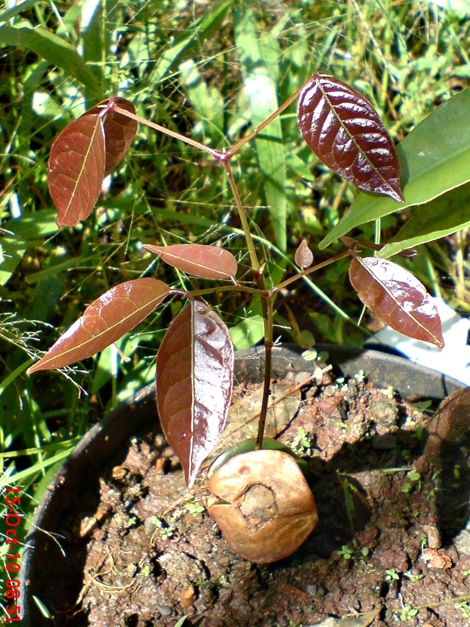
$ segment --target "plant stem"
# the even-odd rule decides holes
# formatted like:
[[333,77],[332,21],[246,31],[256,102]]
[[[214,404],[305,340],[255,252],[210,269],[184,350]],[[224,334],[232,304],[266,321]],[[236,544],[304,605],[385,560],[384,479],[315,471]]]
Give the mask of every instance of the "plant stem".
[[332,264],[341,259],[352,255],[352,253],[349,249],[331,258],[319,263],[314,266],[302,271],[297,273],[291,277],[282,282],[273,288],[272,287],[271,294],[273,295],[277,293],[291,284],[300,279],[319,270]]
[[274,112],[247,135],[234,144],[224,155],[224,159],[229,159],[244,145],[257,135],[277,117],[297,98],[304,87],[306,83],[304,83]]
[[271,393],[272,357],[273,335],[273,301],[271,297],[262,301],[264,303],[263,310],[265,336],[264,339],[265,356],[264,379],[263,392],[260,415],[259,419],[256,445],[256,449],[259,450],[263,448],[263,440],[269,400]]
[[230,285],[213,287],[196,290],[190,290],[186,291],[182,290],[171,290],[171,293],[176,293],[185,296],[190,293],[193,297],[206,296],[204,295],[214,294],[214,292],[230,292],[239,291],[246,294],[250,294],[254,296],[258,296],[264,299],[268,298],[270,295],[270,291],[266,290],[261,290],[257,288],[254,288],[239,284],[235,285]]
[[115,112],[181,141],[211,155],[216,160],[223,163],[228,162],[235,153],[244,145],[257,135],[287,108],[291,103],[295,101],[304,87],[310,80],[309,78],[305,83],[301,85],[298,89],[267,118],[254,129],[249,134],[242,138],[226,151],[222,151],[211,148],[195,140],[146,119],[116,105],[112,108]]
[[[271,382],[273,331],[273,304],[271,295],[268,293],[266,298],[262,298],[261,302],[263,314],[264,330],[265,364],[263,393],[256,446],[257,450],[262,448],[264,431],[270,393]],[[264,276],[261,271],[261,267],[254,243],[246,214],[238,190],[229,161],[230,156],[222,162],[227,175],[230,187],[237,207],[250,257],[252,269],[257,286],[261,293],[266,293],[266,281]]]
[[[223,164],[239,215],[249,255],[257,290],[246,289],[240,286],[226,286],[226,290],[240,289],[256,293],[261,297],[264,325],[265,364],[263,393],[256,447],[261,450],[263,443],[263,439],[271,385],[273,333],[273,297],[280,289],[308,273],[308,271],[298,274],[270,291],[266,291],[266,282],[256,250],[247,217],[233,174],[230,164],[230,160],[239,149],[257,135],[286,109],[297,98],[304,87],[305,82],[274,112],[246,136],[238,141],[226,152],[212,149],[197,141],[134,114],[117,106],[114,107],[114,111],[207,153],[219,162]],[[206,291],[198,289],[193,295],[201,295]],[[323,265],[319,264],[315,269],[319,269]]]
[[177,139],[198,149],[209,154],[218,161],[224,161],[225,157],[225,153],[211,148],[197,141],[169,129],[135,114],[132,113],[116,105],[113,110],[118,113],[135,121],[176,139]]
[[263,281],[263,286],[259,285],[258,276],[259,278],[261,266],[257,255],[248,221],[233,175],[229,161],[224,160],[223,165],[226,172],[231,190],[233,195],[240,219],[246,242],[250,258],[252,269],[255,275],[255,279],[260,289],[265,289],[264,280]]

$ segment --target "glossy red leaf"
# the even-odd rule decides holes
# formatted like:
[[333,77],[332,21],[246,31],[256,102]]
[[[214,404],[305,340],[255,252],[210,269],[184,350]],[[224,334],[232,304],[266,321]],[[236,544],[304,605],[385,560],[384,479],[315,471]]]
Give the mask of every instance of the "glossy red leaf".
[[105,177],[115,169],[127,153],[137,130],[137,122],[127,117],[121,113],[116,112],[114,108],[116,106],[126,110],[135,115],[135,108],[131,102],[121,97],[113,97],[100,103],[91,109],[81,117],[92,114],[99,114],[103,115],[103,111],[107,110],[104,120],[104,126],[106,157],[105,170]]
[[357,91],[336,78],[320,73],[315,73],[300,94],[298,108],[298,121],[301,132],[306,142],[319,159],[333,170],[365,191],[387,195],[397,201],[404,201],[399,181],[400,167],[395,147],[378,114],[369,102]]
[[303,239],[297,249],[295,253],[295,263],[302,271],[307,268],[311,266],[314,260],[314,255],[310,248],[306,239]]
[[157,356],[156,381],[158,410],[164,434],[181,462],[187,485],[192,486],[202,462],[215,446],[224,427],[231,399],[233,378],[234,350],[227,327],[214,311],[201,301],[192,301],[174,319],[164,337]]
[[166,284],[159,280],[151,278],[141,278],[122,283],[110,289],[87,308],[82,316],[68,329],[42,358],[29,369],[28,373],[44,370],[60,368],[89,357],[109,346],[147,317],[166,297],[169,293],[170,289]]
[[158,254],[164,262],[178,269],[191,275],[208,279],[219,279],[223,280],[234,279],[237,271],[237,262],[234,256],[227,250],[215,246],[195,244],[175,244],[177,245],[164,246],[144,245],[144,248],[151,252]]
[[351,264],[349,274],[351,283],[363,303],[383,322],[404,335],[431,343],[440,348],[444,346],[441,322],[437,309],[425,288],[413,275],[399,265],[382,258],[372,257],[363,258],[355,257]]
[[89,114],[79,118],[68,125],[59,135],[53,144],[51,149],[48,166],[48,182],[51,195],[58,212],[57,219],[57,226],[72,226],[89,216],[99,197],[105,173],[105,141],[103,123],[99,114]]

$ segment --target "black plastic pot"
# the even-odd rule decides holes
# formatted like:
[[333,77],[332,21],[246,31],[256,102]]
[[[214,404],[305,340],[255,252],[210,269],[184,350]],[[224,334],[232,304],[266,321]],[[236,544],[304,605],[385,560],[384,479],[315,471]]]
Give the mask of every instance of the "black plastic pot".
[[[93,509],[93,497],[99,494],[99,480],[110,457],[119,462],[129,445],[129,438],[157,422],[153,386],[148,386],[139,393],[132,402],[112,412],[86,434],[57,474],[47,490],[43,501],[37,509],[25,549],[21,590],[23,625],[33,627],[55,624],[61,625],[60,616],[74,605],[82,586],[84,555],[84,548],[73,543],[71,529],[74,524],[74,513]],[[381,386],[392,385],[404,398],[440,400],[463,386],[460,382],[418,365],[396,355],[368,349],[341,348],[329,345],[316,347],[329,353],[329,362],[335,366],[338,373],[348,376],[363,370],[371,381]],[[312,371],[312,362],[304,360],[297,349],[276,347],[273,351],[273,364],[274,376],[280,376],[289,371]],[[235,373],[243,371],[255,380],[262,374],[263,348],[237,353]],[[56,595],[58,586],[64,601],[62,608],[55,608],[56,619],[53,623],[42,615],[33,597],[35,596],[48,606],[48,592],[54,587]]]

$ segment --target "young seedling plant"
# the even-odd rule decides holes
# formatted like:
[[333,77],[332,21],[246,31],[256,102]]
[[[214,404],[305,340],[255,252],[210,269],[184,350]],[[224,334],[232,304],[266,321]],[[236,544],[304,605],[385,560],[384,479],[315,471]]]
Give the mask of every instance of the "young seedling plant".
[[[264,385],[257,438],[249,452],[233,456],[210,477],[209,490],[219,498],[208,510],[218,521],[225,536],[241,556],[256,562],[271,562],[291,554],[311,532],[317,521],[314,498],[294,458],[283,450],[269,450],[275,445],[263,438],[270,391],[274,301],[278,291],[342,258],[350,257],[349,280],[361,300],[382,321],[404,334],[443,347],[443,337],[438,313],[424,286],[401,266],[379,256],[362,256],[362,250],[375,248],[340,234],[345,250],[331,259],[315,264],[313,253],[304,239],[295,254],[296,274],[269,289],[231,165],[232,157],[298,98],[298,124],[304,140],[322,162],[366,193],[367,198],[389,197],[394,202],[391,211],[405,202],[400,182],[400,163],[394,146],[375,109],[361,94],[338,79],[318,72],[263,122],[227,150],[217,150],[136,115],[133,104],[122,97],[111,97],[93,107],[62,130],[51,148],[48,169],[48,184],[57,212],[57,227],[72,226],[89,217],[99,198],[105,177],[113,171],[127,153],[140,123],[209,154],[225,171],[243,231],[254,282],[250,284],[237,280],[237,260],[230,251],[215,245],[185,244],[167,245],[145,244],[145,248],[167,264],[191,276],[218,281],[217,288],[182,291],[154,278],[140,278],[117,284],[88,306],[82,315],[30,369],[28,373],[64,367],[100,352],[142,321],[166,299],[177,296],[188,302],[174,319],[163,337],[156,361],[156,392],[158,413],[165,436],[181,462],[187,486],[192,488],[202,463],[215,446],[223,430],[231,401],[234,371],[234,350],[227,326],[203,298],[214,291],[240,292],[262,299],[265,360]],[[254,525],[246,527],[247,511],[257,519]]]

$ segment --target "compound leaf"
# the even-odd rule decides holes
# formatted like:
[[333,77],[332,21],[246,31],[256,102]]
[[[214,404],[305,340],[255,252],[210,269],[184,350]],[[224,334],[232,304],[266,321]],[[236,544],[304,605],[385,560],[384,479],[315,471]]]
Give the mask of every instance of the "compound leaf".
[[333,170],[365,191],[386,195],[397,201],[404,201],[399,181],[400,167],[395,147],[378,114],[369,102],[361,94],[338,79],[321,73],[315,73],[300,94],[298,108],[298,121],[301,132],[306,142],[319,159]]
[[166,297],[169,293],[170,289],[166,284],[159,280],[151,278],[141,278],[122,283],[110,289],[91,304],[77,321],[68,329],[42,358],[29,369],[28,373],[44,370],[54,369],[63,367],[91,356],[117,341],[121,336],[132,329],[153,311]]
[[57,219],[57,226],[72,226],[89,216],[99,197],[105,173],[105,139],[102,119],[98,113],[82,116],[68,125],[59,135],[52,145],[48,166],[48,182],[51,195],[58,212]]
[[385,259],[374,257],[361,258],[356,256],[352,261],[349,272],[350,281],[362,302],[381,320],[395,330],[410,337],[431,343],[440,348],[444,346],[441,323],[437,309],[425,288],[413,275],[400,266]]
[[159,255],[164,262],[178,269],[191,275],[208,279],[219,279],[223,280],[234,279],[237,271],[237,262],[234,256],[227,250],[215,246],[196,244],[174,244],[176,245],[164,246],[144,245],[145,249]]
[[234,353],[227,327],[214,311],[202,302],[193,300],[174,319],[164,337],[157,356],[156,381],[158,410],[164,434],[181,462],[187,485],[192,486],[202,462],[215,446],[224,427],[231,399],[233,379]]

